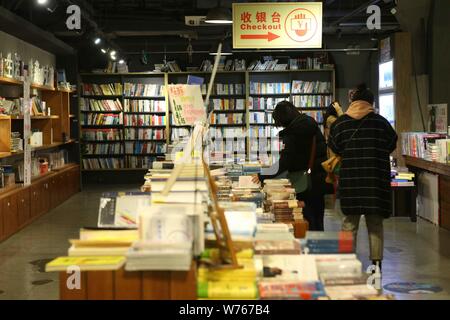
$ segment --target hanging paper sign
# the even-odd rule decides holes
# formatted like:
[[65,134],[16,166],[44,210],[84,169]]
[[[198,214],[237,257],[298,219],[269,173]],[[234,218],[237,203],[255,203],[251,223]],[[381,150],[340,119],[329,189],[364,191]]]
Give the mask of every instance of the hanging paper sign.
[[177,125],[188,125],[192,126],[198,122],[206,122],[206,111],[201,93],[200,86],[196,85],[187,85],[181,84],[179,85],[169,85],[168,89],[170,104],[172,112],[174,124]]
[[269,48],[322,48],[322,23],[323,9],[322,2],[261,3],[233,3],[233,47],[236,49],[250,49],[254,48],[258,49]]

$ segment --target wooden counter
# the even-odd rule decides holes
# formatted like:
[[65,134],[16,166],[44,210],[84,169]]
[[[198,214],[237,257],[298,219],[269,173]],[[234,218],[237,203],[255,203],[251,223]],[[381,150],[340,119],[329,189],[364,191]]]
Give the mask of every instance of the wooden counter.
[[437,174],[439,177],[439,206],[440,226],[450,231],[450,165],[446,164],[428,161],[423,159],[405,156],[405,164],[411,171],[416,173],[422,171],[427,171],[431,173]]
[[193,261],[190,271],[186,272],[174,271],[157,271],[135,272],[127,272],[123,269],[116,271],[90,271],[81,273],[81,288],[70,290],[66,284],[68,279],[70,280],[70,274],[63,272],[60,273],[60,300],[197,300],[197,265]]

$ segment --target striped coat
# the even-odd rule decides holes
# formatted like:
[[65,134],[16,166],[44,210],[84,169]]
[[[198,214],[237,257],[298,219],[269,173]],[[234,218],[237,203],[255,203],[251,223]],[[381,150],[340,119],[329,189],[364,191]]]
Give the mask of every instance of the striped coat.
[[[390,154],[395,150],[397,142],[397,134],[387,120],[378,114],[370,113],[365,120],[356,120],[347,115],[341,117],[332,125],[328,143],[331,150],[342,157],[339,181],[339,190],[342,212],[346,215],[380,214],[387,219],[392,213],[392,205],[390,179]],[[351,140],[351,138],[359,126],[360,128]]]

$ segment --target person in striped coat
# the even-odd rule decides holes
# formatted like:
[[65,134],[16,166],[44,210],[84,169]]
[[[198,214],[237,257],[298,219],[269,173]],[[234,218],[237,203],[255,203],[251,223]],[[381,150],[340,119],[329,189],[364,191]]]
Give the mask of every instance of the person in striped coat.
[[343,231],[350,231],[354,234],[355,244],[361,216],[364,214],[369,234],[370,254],[373,264],[381,269],[381,262],[383,258],[384,237],[383,230],[383,220],[390,217],[392,213],[390,174],[390,155],[396,148],[398,138],[395,131],[387,120],[376,113],[373,106],[374,100],[374,94],[364,85],[359,85],[352,97],[352,102],[347,112],[331,126],[328,144],[332,151],[342,157],[342,161],[339,176],[339,193],[342,212],[345,216],[343,223]]

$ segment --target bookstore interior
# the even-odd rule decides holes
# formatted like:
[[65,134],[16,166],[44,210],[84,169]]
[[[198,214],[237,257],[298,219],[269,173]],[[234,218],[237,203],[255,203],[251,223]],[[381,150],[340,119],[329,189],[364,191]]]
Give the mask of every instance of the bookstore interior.
[[450,300],[450,182],[449,63],[444,54],[449,50],[448,0],[321,1],[293,2],[181,0],[159,1],[68,1],[0,1],[0,300],[259,300],[258,305],[271,300]]

